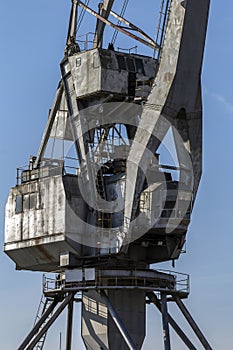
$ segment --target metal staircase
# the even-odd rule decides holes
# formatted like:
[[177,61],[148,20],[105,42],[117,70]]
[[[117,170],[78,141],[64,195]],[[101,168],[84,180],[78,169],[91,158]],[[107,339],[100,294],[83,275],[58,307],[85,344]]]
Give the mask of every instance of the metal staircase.
[[[53,301],[54,300],[50,298],[45,296],[43,293],[42,295],[39,306],[37,312],[35,320],[34,325],[35,326],[42,316],[48,309],[51,305]],[[34,350],[41,350],[43,349],[47,334],[47,332],[43,334],[43,335],[38,342],[34,348]],[[52,316],[53,312],[53,310],[46,321],[46,323],[51,316]]]

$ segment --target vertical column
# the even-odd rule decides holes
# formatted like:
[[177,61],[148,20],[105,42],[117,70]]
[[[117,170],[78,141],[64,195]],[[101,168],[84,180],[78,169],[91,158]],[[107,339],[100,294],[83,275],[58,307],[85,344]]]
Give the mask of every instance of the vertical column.
[[163,329],[164,345],[164,349],[167,350],[171,350],[170,341],[169,325],[168,320],[167,300],[167,297],[165,293],[161,293],[161,301],[162,315]]
[[72,334],[73,316],[73,298],[72,298],[68,305],[67,323],[67,327],[66,342],[66,350],[71,350],[72,340]]

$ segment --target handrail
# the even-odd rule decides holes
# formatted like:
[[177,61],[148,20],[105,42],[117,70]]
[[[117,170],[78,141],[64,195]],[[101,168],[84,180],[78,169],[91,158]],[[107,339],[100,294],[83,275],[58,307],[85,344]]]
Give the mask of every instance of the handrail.
[[[151,272],[155,272],[159,274],[156,276],[138,275],[133,273],[137,271],[144,271],[131,269],[132,275],[127,276],[117,275],[108,275],[101,272],[108,271],[104,269],[102,270],[95,268],[95,280],[85,280],[85,276],[84,272],[82,281],[72,282],[66,282],[64,273],[57,274],[56,277],[47,277],[46,273],[43,276],[43,289],[45,293],[50,292],[72,290],[99,289],[118,289],[125,288],[130,289],[135,288],[140,289],[160,291],[166,291],[172,293],[180,293],[189,294],[190,290],[190,279],[188,274],[172,271],[160,269],[157,270],[151,269],[147,271]],[[83,271],[85,270],[79,269],[77,269]]]
[[[28,182],[40,179],[41,178],[57,175],[77,174],[78,168],[77,166],[72,166],[65,163],[66,160],[71,160],[79,162],[77,161],[79,160],[73,157],[65,157],[64,160],[57,159],[45,158],[41,161],[42,165],[44,160],[45,164],[40,166],[37,168],[30,167],[30,165],[18,167],[16,170],[16,184],[17,186],[25,182]],[[23,179],[25,176],[25,180]]]

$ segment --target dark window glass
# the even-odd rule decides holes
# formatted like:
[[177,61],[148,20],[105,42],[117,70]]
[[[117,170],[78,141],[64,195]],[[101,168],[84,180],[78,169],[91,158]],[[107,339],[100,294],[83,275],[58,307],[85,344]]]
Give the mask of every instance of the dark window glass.
[[16,200],[15,213],[21,213],[25,210],[34,209],[36,209],[37,205],[37,194],[35,193],[30,193],[32,194],[18,195],[16,196]]
[[134,59],[130,58],[128,58],[126,59],[127,63],[127,68],[129,72],[135,72],[135,68]]
[[23,210],[28,210],[30,208],[29,199],[29,194],[25,195],[23,197]]
[[166,201],[165,205],[165,209],[173,209],[175,205],[175,202],[173,201]]
[[171,213],[171,211],[169,210],[163,210],[161,214],[161,217],[164,218],[169,218]]
[[135,59],[135,62],[137,73],[145,75],[144,68],[142,60],[138,59]]
[[16,202],[15,213],[17,214],[22,212],[23,210],[22,195],[17,195],[16,198]]
[[36,207],[37,200],[37,196],[36,193],[32,193],[31,195],[30,193],[29,203],[30,209],[35,209]]
[[119,55],[116,56],[117,58],[119,70],[120,69],[126,70],[126,65],[125,61],[124,56]]

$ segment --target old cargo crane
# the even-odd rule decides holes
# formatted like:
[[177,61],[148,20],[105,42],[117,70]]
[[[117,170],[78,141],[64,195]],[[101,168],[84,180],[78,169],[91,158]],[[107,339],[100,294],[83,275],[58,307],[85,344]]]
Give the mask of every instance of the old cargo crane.
[[[157,36],[155,40],[138,26],[125,18],[125,11],[129,0],[124,0],[121,13],[117,14],[113,7],[120,1],[106,0],[89,8],[89,1],[73,0],[64,57],[61,62],[61,78],[37,156],[30,158],[29,167],[17,169],[17,185],[11,189],[6,207],[5,234],[5,252],[15,262],[17,269],[58,273],[52,288],[46,277],[44,281],[44,295],[52,302],[42,311],[39,321],[18,349],[43,349],[46,331],[68,304],[67,342],[66,349],[71,350],[73,305],[77,291],[82,293],[82,336],[87,350],[108,349],[141,349],[145,336],[146,301],[154,303],[162,313],[165,349],[170,349],[169,322],[189,349],[196,348],[167,312],[167,298],[173,298],[189,322],[205,349],[212,349],[180,300],[188,296],[188,277],[180,277],[184,284],[179,284],[179,276],[151,269],[150,264],[178,259],[182,251],[202,171],[202,113],[201,72],[210,0],[162,0]],[[78,36],[77,27],[86,11],[96,19],[93,31],[84,37]],[[161,163],[159,151],[168,133],[172,141],[170,153],[176,158],[172,165]],[[139,44],[141,51],[116,49],[116,42],[118,31]],[[113,30],[112,40],[107,41],[107,27]],[[147,48],[152,54],[144,54],[143,47]]]

